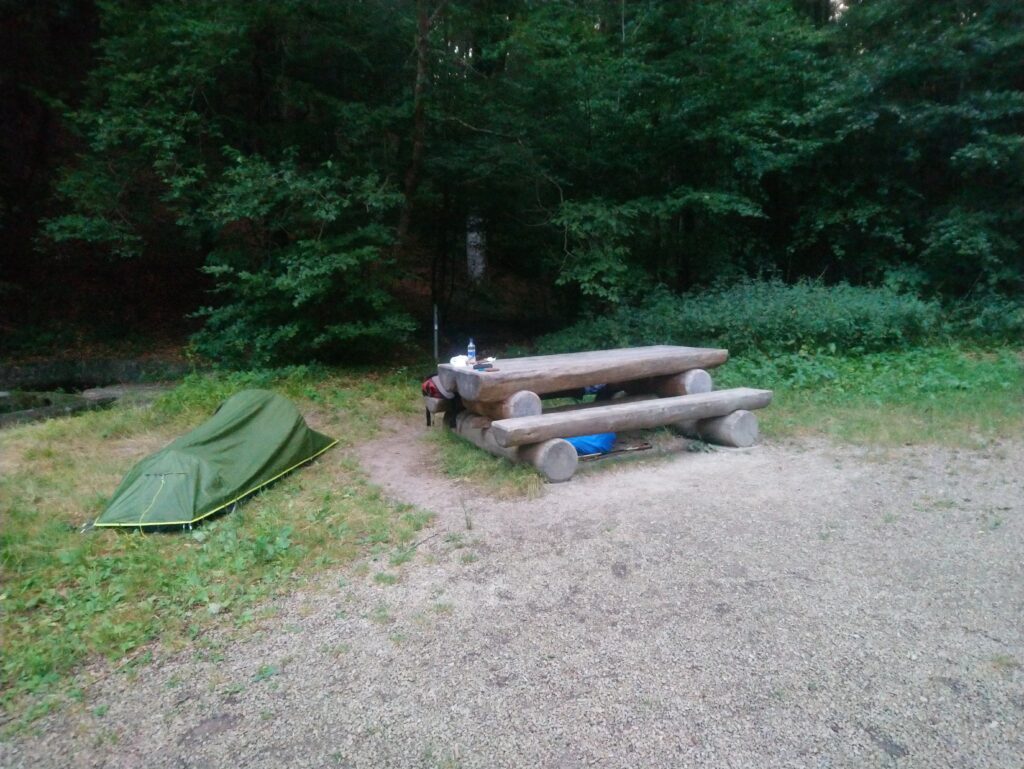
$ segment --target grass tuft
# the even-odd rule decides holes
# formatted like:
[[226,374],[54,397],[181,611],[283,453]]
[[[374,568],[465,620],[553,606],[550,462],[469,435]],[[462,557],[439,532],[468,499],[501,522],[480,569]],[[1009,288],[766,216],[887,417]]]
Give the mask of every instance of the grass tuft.
[[[544,479],[531,466],[515,464],[503,458],[490,455],[446,429],[437,429],[430,432],[427,437],[436,446],[441,470],[448,476],[478,487],[482,494],[501,499],[524,498],[535,498],[543,492]],[[473,527],[467,514],[467,528]]]
[[763,434],[775,437],[818,435],[853,443],[890,446],[933,444],[981,448],[994,439],[1017,437],[1024,431],[1024,362],[1019,351],[1008,349],[979,352],[954,346],[912,349],[901,353],[878,353],[854,357],[817,354],[761,355],[735,358],[714,373],[716,387],[750,386],[775,390],[773,405],[758,413]]

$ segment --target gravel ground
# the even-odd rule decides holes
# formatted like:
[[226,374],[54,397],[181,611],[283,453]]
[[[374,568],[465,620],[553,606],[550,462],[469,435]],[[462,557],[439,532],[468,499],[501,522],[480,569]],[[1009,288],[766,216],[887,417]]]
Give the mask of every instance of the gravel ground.
[[395,585],[384,585],[350,567],[281,601],[259,631],[225,643],[214,661],[189,651],[143,668],[133,680],[113,675],[92,688],[83,707],[41,721],[37,732],[0,745],[2,767],[758,767],[1024,767],[1024,482],[1024,443],[1003,443],[982,452],[919,448],[874,452],[820,443],[767,443],[754,449],[680,454],[663,461],[626,462],[582,474],[530,501],[497,502],[435,475],[425,444],[409,444],[407,427],[363,449],[364,466],[390,495],[437,512],[437,522]]

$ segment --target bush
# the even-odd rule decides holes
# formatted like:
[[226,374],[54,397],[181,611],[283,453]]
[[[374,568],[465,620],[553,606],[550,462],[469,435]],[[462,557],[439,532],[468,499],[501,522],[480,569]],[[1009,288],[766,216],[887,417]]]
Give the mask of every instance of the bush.
[[920,343],[935,333],[939,326],[939,306],[887,288],[856,287],[844,284],[829,286],[807,280],[790,286],[778,280],[747,280],[736,284],[676,295],[660,288],[638,306],[620,308],[609,315],[588,318],[537,341],[539,350],[545,353],[657,344],[677,344],[726,347],[735,354],[754,350],[769,352],[827,351],[847,354],[899,349]]
[[1020,344],[1024,339],[1024,300],[1014,299],[999,295],[989,295],[972,301],[964,301],[951,308],[947,325],[949,331],[952,335],[984,342],[1006,342]]

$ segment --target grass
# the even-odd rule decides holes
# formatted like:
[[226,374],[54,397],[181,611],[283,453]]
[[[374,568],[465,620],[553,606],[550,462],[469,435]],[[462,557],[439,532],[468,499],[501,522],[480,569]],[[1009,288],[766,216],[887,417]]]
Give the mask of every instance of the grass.
[[[417,412],[416,379],[403,371],[345,373],[299,368],[273,373],[192,376],[148,409],[124,407],[5,430],[0,451],[0,557],[3,660],[0,669],[0,719],[24,723],[68,700],[72,676],[86,663],[105,658],[109,663],[90,670],[124,670],[156,649],[172,651],[196,640],[211,626],[240,627],[261,622],[260,606],[268,597],[291,590],[298,580],[379,546],[407,550],[430,516],[390,500],[365,481],[356,462],[343,449],[371,436],[383,415]],[[205,420],[222,399],[244,387],[269,387],[291,397],[317,428],[341,440],[341,446],[271,486],[235,510],[184,533],[152,534],[97,530],[82,535],[79,528],[98,514],[126,471],[140,458]]]
[[849,357],[801,354],[736,358],[714,373],[717,387],[750,386],[775,390],[773,405],[758,413],[763,433],[773,437],[822,436],[858,444],[890,446],[932,444],[980,448],[995,439],[1020,436],[1024,430],[1024,359],[1021,351],[1007,348],[981,352],[949,346]]
[[[0,447],[0,648],[4,649],[0,672],[0,720],[24,722],[81,695],[81,684],[72,680],[87,662],[109,660],[92,671],[129,670],[155,656],[191,644],[200,649],[211,627],[256,627],[267,618],[266,599],[292,590],[297,581],[366,553],[380,554],[395,568],[414,557],[417,532],[429,521],[429,515],[390,501],[366,481],[346,448],[368,439],[389,414],[418,414],[418,379],[405,371],[335,371],[295,368],[276,372],[192,376],[148,409],[121,407],[3,431]],[[799,354],[738,357],[715,373],[717,386],[767,387],[776,391],[776,401],[761,414],[763,432],[769,437],[814,435],[876,446],[931,443],[974,446],[1024,433],[1024,368],[1019,350],[1002,349],[980,352],[952,346],[850,357]],[[110,530],[79,534],[79,528],[98,514],[126,471],[140,458],[206,419],[220,401],[243,387],[270,387],[294,399],[317,428],[341,440],[341,445],[265,490],[231,513],[209,521],[190,532],[145,535]],[[442,471],[494,497],[519,498],[541,494],[544,482],[533,469],[490,456],[440,428],[429,433]],[[353,572],[387,586],[399,578],[383,570],[373,577],[367,564],[355,564]],[[391,615],[382,604],[370,619],[386,625]],[[446,542],[455,550],[466,545],[459,534]]]
[[[543,491],[544,479],[531,466],[514,464],[502,458],[490,455],[447,430],[439,428],[431,431],[429,438],[436,446],[441,470],[451,478],[479,487],[489,497],[506,499],[515,498],[534,498]],[[467,528],[473,528],[467,512]]]

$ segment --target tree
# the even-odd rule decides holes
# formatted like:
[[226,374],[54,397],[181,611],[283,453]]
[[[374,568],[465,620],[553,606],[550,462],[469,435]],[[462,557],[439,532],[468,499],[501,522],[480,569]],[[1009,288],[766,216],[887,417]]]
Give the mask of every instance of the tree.
[[805,266],[802,271],[827,269],[834,278],[847,277],[862,281],[888,280],[904,287],[954,298],[978,291],[1016,293],[1024,286],[1024,209],[1020,205],[1024,180],[1024,6],[1010,0],[865,0],[850,5],[835,27],[836,56],[844,63],[839,79],[823,92],[808,124],[820,138],[821,147],[801,173],[791,178],[798,200],[798,221],[791,253]]
[[59,188],[69,212],[48,222],[45,233],[57,244],[81,240],[104,247],[117,257],[139,257],[171,241],[180,254],[199,254],[220,298],[199,312],[207,321],[198,339],[201,349],[219,358],[256,363],[358,355],[402,337],[413,324],[388,293],[394,278],[386,250],[392,241],[391,214],[402,201],[393,181],[401,161],[395,138],[401,131],[394,107],[401,102],[406,37],[383,3],[343,4],[294,0],[231,2],[122,2],[105,5],[100,63],[88,78],[86,103],[70,117],[89,148],[62,178]]
[[[1024,280],[1022,185],[1024,163],[1024,7],[1010,0],[758,0],[667,2],[654,0],[375,0],[343,4],[324,0],[109,0],[101,5],[101,42],[81,107],[67,115],[85,147],[58,182],[64,213],[49,220],[45,232],[55,254],[83,244],[117,258],[203,267],[216,291],[201,310],[200,348],[220,358],[260,363],[362,355],[402,338],[432,302],[522,322],[538,312],[550,323],[628,303],[660,285],[676,291],[760,274],[895,285],[945,297],[1018,292]],[[466,242],[486,242],[488,274],[478,287],[465,273]]]

